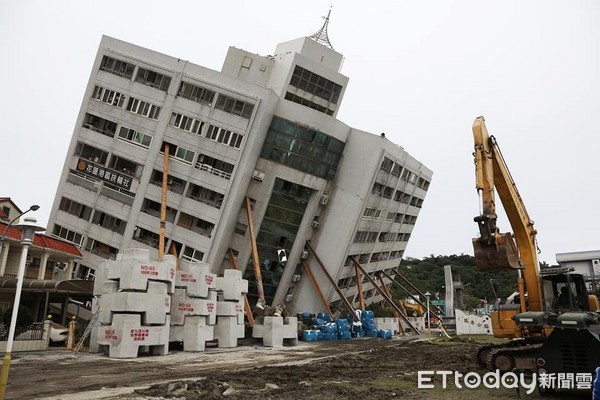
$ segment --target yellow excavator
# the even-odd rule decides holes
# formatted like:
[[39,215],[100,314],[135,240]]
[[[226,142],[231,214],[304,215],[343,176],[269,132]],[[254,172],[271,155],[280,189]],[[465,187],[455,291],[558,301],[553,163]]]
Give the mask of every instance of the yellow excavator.
[[400,308],[406,316],[415,317],[423,317],[426,313],[426,308],[418,304],[414,303],[404,300],[398,300],[398,304]]
[[[540,271],[537,256],[536,230],[514,182],[495,138],[489,135],[483,117],[477,117],[473,123],[474,153],[477,192],[480,198],[480,213],[474,219],[478,226],[480,234],[473,242],[476,265],[482,271],[514,270],[517,276],[518,295],[512,296],[512,301],[503,304],[491,313],[493,333],[495,337],[512,339],[503,344],[484,346],[478,350],[477,359],[482,366],[503,372],[519,370],[562,373],[593,372],[595,367],[600,365],[600,344],[599,305],[597,296],[588,294],[584,276],[568,268],[548,268]],[[496,193],[499,198],[513,232],[501,233],[497,226]]]

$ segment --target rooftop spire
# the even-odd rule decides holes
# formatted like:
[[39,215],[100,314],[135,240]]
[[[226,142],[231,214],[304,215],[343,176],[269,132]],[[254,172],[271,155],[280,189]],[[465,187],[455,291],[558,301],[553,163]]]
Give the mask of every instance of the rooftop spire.
[[325,21],[323,25],[319,31],[318,31],[309,37],[317,42],[326,46],[334,50],[332,45],[329,40],[327,30],[329,22],[329,20],[331,12],[331,7],[326,17],[321,17],[325,19]]

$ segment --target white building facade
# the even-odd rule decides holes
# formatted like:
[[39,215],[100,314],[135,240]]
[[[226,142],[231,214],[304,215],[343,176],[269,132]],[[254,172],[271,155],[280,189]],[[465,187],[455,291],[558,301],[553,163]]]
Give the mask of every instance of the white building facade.
[[[93,278],[95,266],[126,248],[151,248],[157,255],[163,163],[165,144],[169,146],[166,240],[166,252],[176,252],[180,258],[208,262],[215,274],[230,266],[230,249],[250,283],[250,299],[257,300],[245,199],[251,199],[265,295],[268,304],[285,303],[292,311],[321,311],[321,303],[300,262],[308,240],[351,303],[358,301],[356,280],[349,256],[356,256],[369,273],[398,266],[433,176],[431,171],[385,137],[351,128],[336,118],[349,79],[339,72],[344,57],[331,48],[307,37],[279,44],[274,55],[265,57],[231,47],[220,72],[105,36],[101,41],[67,155],[50,217],[48,232],[81,247],[83,258],[75,267],[74,275],[79,278]],[[316,265],[312,268],[328,303],[339,305],[339,298]],[[368,283],[362,286],[367,302],[382,300]]]

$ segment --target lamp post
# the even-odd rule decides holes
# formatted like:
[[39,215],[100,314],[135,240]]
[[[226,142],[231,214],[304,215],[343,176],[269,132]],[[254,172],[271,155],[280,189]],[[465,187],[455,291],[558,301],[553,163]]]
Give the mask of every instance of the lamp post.
[[2,255],[3,249],[3,244],[8,230],[13,224],[16,220],[30,211],[36,211],[40,208],[39,205],[35,205],[30,206],[27,210],[21,213],[14,218],[9,223],[5,228],[1,236],[0,237],[0,260]]
[[21,240],[22,250],[18,268],[17,281],[10,326],[5,355],[2,364],[2,368],[0,374],[0,400],[4,400],[11,359],[11,354],[17,320],[19,306],[24,276],[26,260],[29,247],[33,241],[35,232],[46,230],[38,225],[37,227],[35,218],[24,218],[23,223],[15,226],[22,230],[22,235]]
[[431,340],[430,319],[431,321],[430,314],[430,298],[431,294],[427,291],[424,295],[425,295],[427,302],[427,320],[428,336],[428,340]]

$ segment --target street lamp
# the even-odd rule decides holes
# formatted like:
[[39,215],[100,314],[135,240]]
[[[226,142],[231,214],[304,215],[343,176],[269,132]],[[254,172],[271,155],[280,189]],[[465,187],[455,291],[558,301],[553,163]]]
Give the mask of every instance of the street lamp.
[[8,229],[12,226],[14,222],[22,216],[30,211],[36,211],[41,207],[38,205],[33,204],[35,205],[30,206],[27,210],[23,212],[18,215],[12,220],[9,223],[5,228],[1,236],[0,237],[0,260],[2,253],[3,249],[3,245]]
[[0,400],[4,400],[11,359],[11,354],[17,320],[19,306],[24,276],[26,261],[29,247],[33,242],[34,236],[36,231],[42,231],[46,229],[36,225],[37,221],[35,218],[24,218],[24,222],[15,226],[22,230],[22,234],[20,243],[22,246],[22,250],[18,268],[17,282],[9,332],[5,355],[2,364],[2,368],[0,374]]
[[431,338],[430,323],[431,318],[430,317],[430,299],[431,293],[429,293],[428,291],[423,295],[425,295],[427,302],[427,318],[428,336],[428,340],[432,339]]

